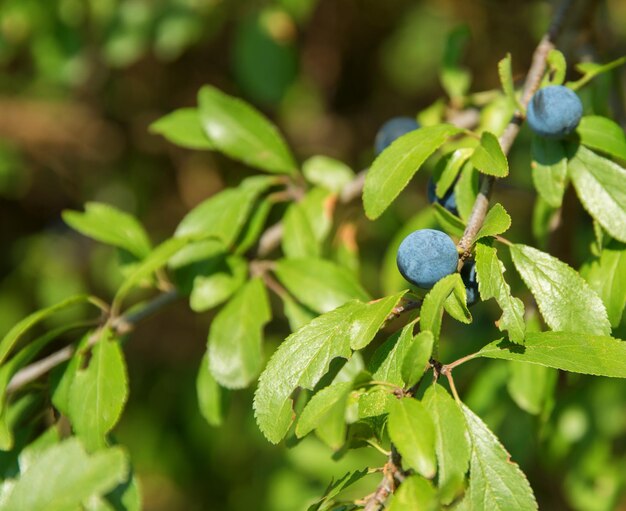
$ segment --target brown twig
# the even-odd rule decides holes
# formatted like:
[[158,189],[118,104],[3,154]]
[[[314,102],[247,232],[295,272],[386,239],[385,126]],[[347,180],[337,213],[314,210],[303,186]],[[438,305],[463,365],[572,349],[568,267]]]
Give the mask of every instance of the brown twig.
[[396,488],[404,479],[404,473],[401,468],[399,455],[393,445],[388,460],[383,468],[383,477],[374,493],[365,498],[364,502],[364,511],[380,511],[384,509],[387,498],[394,492]]
[[[178,294],[175,290],[160,294],[139,310],[111,319],[109,323],[102,326],[96,331],[89,341],[88,345],[92,345],[98,340],[98,334],[104,326],[110,326],[118,335],[124,335],[131,331],[139,322],[158,311],[178,298]],[[10,381],[7,387],[7,393],[12,393],[20,389],[26,385],[36,380],[56,367],[71,358],[75,351],[74,345],[68,345],[44,358],[26,366],[16,373]]]
[[[551,25],[534,52],[531,65],[524,84],[521,101],[521,105],[525,110],[533,95],[539,88],[546,66],[547,58],[550,51],[555,48],[555,41],[561,30],[567,14],[573,5],[573,0],[563,0],[555,12]],[[458,248],[461,255],[459,263],[459,269],[468,257],[475,237],[483,224],[488,210],[490,197],[495,180],[494,176],[483,176],[478,194],[464,233],[458,244]],[[503,153],[508,154],[525,118],[525,113],[517,110],[499,140]]]

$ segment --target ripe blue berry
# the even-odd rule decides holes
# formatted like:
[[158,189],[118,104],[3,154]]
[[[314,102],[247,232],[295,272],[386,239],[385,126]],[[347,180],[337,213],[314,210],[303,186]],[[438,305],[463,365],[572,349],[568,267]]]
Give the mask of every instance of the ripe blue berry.
[[527,110],[527,120],[530,127],[535,133],[543,137],[552,138],[561,138],[572,132],[580,121],[583,109],[582,104],[576,93],[566,87],[558,85],[545,87],[537,91],[532,97]]
[[415,231],[406,237],[400,245],[397,255],[397,264],[400,272],[406,280],[421,288],[428,289],[432,288],[434,284],[444,277],[456,271],[458,262],[458,254],[455,244],[449,236],[441,231],[430,229],[423,229]]
[[394,117],[383,124],[383,125],[378,132],[375,139],[375,154],[378,155],[398,138],[407,133],[415,130],[420,127],[414,118],[408,117]]
[[453,214],[458,216],[458,213],[455,195],[454,192],[454,185],[447,191],[442,198],[437,197],[436,192],[436,186],[432,178],[429,178],[427,191],[429,203],[438,203]]
[[476,276],[476,271],[475,262],[468,260],[464,264],[460,272],[463,283],[465,284],[466,290],[467,305],[470,306],[476,303],[479,299],[478,284]]

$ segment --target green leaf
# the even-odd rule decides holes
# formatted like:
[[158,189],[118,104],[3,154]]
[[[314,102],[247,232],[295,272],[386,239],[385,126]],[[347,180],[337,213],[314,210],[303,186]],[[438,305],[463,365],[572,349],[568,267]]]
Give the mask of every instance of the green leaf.
[[454,183],[463,166],[473,153],[474,148],[460,148],[446,155],[440,159],[435,170],[435,175],[439,176],[436,182],[436,186],[435,190],[437,197],[442,198],[444,195]]
[[192,149],[209,150],[214,149],[214,146],[208,138],[203,129],[200,120],[199,114],[197,108],[180,108],[160,118],[149,126],[149,132],[161,135],[171,142],[181,147]]
[[20,350],[6,362],[0,366],[0,415],[4,411],[6,403],[6,394],[7,388],[13,376],[22,368],[27,364],[40,352],[53,341],[65,333],[78,328],[86,328],[86,322],[67,324],[50,331],[34,340]]
[[269,214],[274,203],[271,200],[265,199],[258,202],[254,207],[247,221],[241,230],[239,238],[236,242],[235,255],[243,255],[254,246],[260,237],[264,229]]
[[536,198],[533,208],[532,219],[532,225],[531,225],[533,237],[538,241],[539,248],[545,248],[550,234],[554,227],[555,223],[559,218],[559,210],[551,207],[547,203],[539,194]]
[[435,428],[435,447],[438,463],[438,484],[443,503],[448,504],[452,502],[464,488],[465,474],[468,470],[470,458],[470,446],[469,437],[463,413],[457,404],[441,385],[435,384],[427,389],[422,401],[432,418]]
[[459,238],[463,235],[465,229],[465,225],[463,221],[438,203],[433,203],[432,206],[434,210],[437,221],[443,230],[450,235]]
[[409,475],[394,493],[390,503],[386,509],[389,511],[413,511],[417,510],[424,511],[436,511],[441,509],[438,499],[437,493],[431,482],[417,475]]
[[538,415],[542,413],[553,392],[558,373],[553,369],[539,365],[528,363],[511,361],[510,364],[511,376],[507,384],[507,388],[510,396],[521,409],[531,414]]
[[424,127],[401,136],[378,156],[368,171],[366,177],[363,194],[363,199],[366,215],[373,220],[380,216],[406,186],[415,173],[431,154],[435,152],[449,137],[461,132],[459,128],[444,124],[434,126]]
[[133,216],[107,204],[91,202],[85,204],[85,212],[65,210],[62,214],[63,220],[71,227],[82,234],[96,240],[128,251],[139,259],[143,258],[151,251],[151,244],[144,228]]
[[262,348],[263,327],[271,318],[271,311],[267,294],[261,278],[254,278],[244,285],[233,297],[216,316],[211,325],[208,338],[208,349],[211,372],[219,384],[228,388],[245,388],[255,379],[261,370],[263,361]]
[[580,143],[590,148],[626,161],[626,134],[620,125],[608,118],[600,116],[583,116],[581,119],[576,131],[580,138]]
[[280,345],[268,363],[260,378],[254,401],[255,414],[259,427],[269,441],[277,443],[283,438],[290,426],[293,418],[291,394],[298,387],[312,389],[328,370],[331,361],[338,357],[349,359],[353,349],[362,349],[370,342],[404,294],[403,293],[368,304],[352,301],[313,320],[291,335]]
[[182,237],[194,234],[200,234],[205,238],[213,237],[222,241],[227,246],[232,245],[243,227],[250,213],[255,200],[264,192],[276,183],[275,178],[264,176],[254,176],[243,181],[238,187],[224,190],[204,201],[194,208],[185,216],[176,229],[175,236]]
[[608,335],[611,330],[604,305],[596,293],[578,273],[569,266],[556,258],[537,249],[519,244],[510,246],[513,261],[517,270],[535,298],[540,311],[545,321],[552,330],[585,333],[600,335]]
[[320,243],[324,241],[330,231],[332,224],[334,208],[336,201],[336,195],[326,189],[317,187],[308,191],[302,199],[299,204],[307,218],[311,227],[316,240]]
[[440,72],[440,79],[442,86],[450,98],[456,99],[464,97],[468,92],[471,82],[471,73],[466,69],[462,68],[459,64],[468,40],[470,36],[470,31],[467,26],[462,25],[449,32],[446,43],[442,65]]
[[358,401],[358,419],[364,419],[381,416],[388,413],[390,403],[396,399],[388,387],[374,386],[360,395]]
[[508,453],[495,436],[481,420],[466,405],[461,405],[464,414],[471,440],[470,480],[466,495],[469,505],[469,509],[483,509],[507,511],[513,510],[520,511],[533,511],[538,509],[533,492],[525,476],[516,463],[512,462]]
[[622,242],[626,242],[626,170],[615,163],[600,156],[581,146],[569,163],[569,170],[572,181],[582,204],[592,217],[596,219],[609,234]]
[[19,454],[18,459],[20,473],[26,472],[31,465],[48,449],[61,441],[61,433],[55,424],[46,430],[34,440],[23,448]]
[[498,258],[496,249],[484,243],[477,243],[475,249],[476,270],[480,296],[484,301],[494,297],[503,312],[502,316],[497,323],[498,327],[501,331],[508,331],[510,339],[514,342],[523,343],[525,333],[524,312],[524,306],[521,300],[512,296],[509,285],[504,278],[505,267]]
[[204,355],[201,361],[196,380],[196,389],[200,413],[205,418],[209,425],[217,427],[221,425],[223,420],[221,397],[221,389],[215,380],[209,368],[208,350]]
[[566,76],[567,65],[566,60],[562,52],[553,48],[548,54],[547,58],[547,62],[550,72],[547,78],[545,85],[562,85]]
[[626,303],[626,245],[613,240],[607,247],[603,248],[600,254],[600,258],[592,263],[589,269],[584,276],[587,281],[594,290],[601,298],[607,310],[609,321],[613,327],[619,326]]
[[221,265],[208,275],[197,275],[194,280],[190,298],[190,308],[196,312],[202,312],[210,309],[224,302],[245,283],[248,273],[248,268],[246,260],[239,256],[234,255],[225,257]]
[[413,339],[408,348],[401,367],[401,375],[406,387],[410,387],[417,383],[423,375],[428,366],[429,361],[432,353],[434,340],[433,335],[430,331],[421,331]]
[[405,384],[402,374],[402,370],[403,362],[409,349],[413,343],[413,330],[414,324],[410,323],[404,327],[401,331],[395,333],[377,349],[370,361],[369,369],[372,374],[372,380],[377,381],[384,381],[403,388]]
[[390,438],[402,456],[403,466],[414,469],[418,473],[427,478],[433,478],[436,472],[435,443],[435,428],[432,418],[422,403],[413,397],[394,400],[390,405],[388,420],[388,429]]
[[519,105],[515,91],[512,73],[512,63],[511,54],[507,53],[506,57],[502,59],[498,62],[498,72],[503,91],[504,91],[505,95],[510,102],[517,107]]
[[302,438],[314,429],[321,439],[334,450],[338,450],[344,442],[347,427],[345,417],[347,402],[352,386],[352,382],[338,382],[324,388],[315,394],[307,404],[300,416],[295,431],[297,437]]
[[315,312],[322,313],[332,310],[352,299],[358,299],[365,301],[370,299],[369,295],[365,292],[356,278],[350,271],[337,265],[331,261],[312,258],[300,258],[296,259],[284,259],[277,261],[274,270],[278,278],[294,297]]
[[621,378],[626,378],[626,341],[615,339],[611,337],[567,332],[539,332],[527,334],[524,346],[514,345],[502,340],[492,342],[478,351],[477,356],[489,358],[511,360],[536,364],[572,372],[578,373]]
[[323,498],[318,502],[310,506],[306,511],[330,511],[333,500],[344,490],[353,484],[365,477],[368,473],[367,469],[347,473],[336,481],[332,481],[326,490]]
[[296,203],[290,205],[283,219],[283,226],[282,249],[285,256],[289,258],[308,257],[319,257],[320,253],[320,247],[314,234],[313,229],[301,205]]
[[288,293],[284,293],[280,297],[283,302],[284,313],[289,323],[290,329],[294,332],[309,322],[318,315],[314,312],[292,299]]
[[566,185],[567,169],[567,159],[565,149],[563,145],[560,141],[537,136],[533,136],[531,144],[532,168],[532,177],[535,188],[541,197],[553,208],[559,208],[561,206]]
[[262,114],[248,104],[226,94],[211,86],[205,86],[199,91],[198,100],[200,119],[205,132],[215,148],[230,157],[241,161],[253,167],[266,171],[275,173],[294,174],[296,170],[296,164],[284,140],[274,125],[269,122]]
[[467,222],[471,214],[479,189],[479,174],[470,162],[466,162],[462,169],[457,182],[454,188],[454,193],[456,198],[457,208],[462,221]]
[[83,356],[83,351],[89,343],[90,338],[93,333],[88,331],[76,345],[74,353],[67,363],[56,368],[51,373],[52,388],[51,391],[51,401],[55,408],[64,415],[69,416],[70,412],[69,397],[70,399],[70,389],[76,375],[78,373]]
[[583,62],[576,65],[576,68],[585,76],[574,82],[568,82],[564,85],[576,91],[597,76],[607,72],[626,63],[626,56],[624,56],[605,64],[601,64],[593,62]]
[[[434,287],[430,290],[424,299],[420,312],[420,325],[422,331],[427,330],[431,331],[433,335],[435,346],[437,346],[441,329],[442,317],[445,302],[449,295],[454,292],[459,295],[460,299],[465,303],[465,287],[461,279],[460,274],[456,273],[445,277],[436,283]],[[471,321],[471,316],[465,307],[466,319],[468,323]],[[436,353],[437,349],[432,350]]]
[[59,303],[35,312],[31,314],[14,325],[8,333],[4,336],[0,342],[0,365],[4,362],[12,349],[24,334],[30,329],[47,318],[52,316],[58,312],[73,306],[77,304],[90,303],[90,298],[85,295],[78,295],[66,299]]
[[0,505],[0,510],[5,511],[27,510],[32,511],[66,511],[78,509],[82,502],[95,495],[103,495],[125,480],[128,470],[127,456],[119,446],[88,455],[77,438],[70,438],[60,443],[54,445],[42,453],[40,457],[29,466],[10,489]]
[[485,237],[498,235],[507,231],[511,225],[511,218],[502,205],[496,202],[488,211],[483,223],[474,240],[475,241]]
[[169,260],[178,252],[193,241],[195,237],[190,236],[186,237],[172,238],[165,241],[158,246],[140,263],[136,267],[127,277],[116,293],[113,300],[113,309],[119,309],[129,292],[141,282],[160,268],[166,265]]
[[509,172],[508,162],[506,157],[503,152],[497,137],[489,131],[484,131],[481,136],[480,145],[475,150],[471,157],[470,161],[474,167],[483,173],[501,178],[507,176]]
[[354,173],[347,165],[342,162],[326,156],[313,156],[305,161],[302,166],[302,170],[305,178],[311,183],[325,188],[336,193],[340,193],[346,185],[354,179]]
[[[100,338],[92,349],[87,368],[78,370],[69,388],[69,418],[76,433],[83,441],[88,450],[92,451],[106,446],[106,435],[115,426],[119,419],[128,397],[128,378],[123,354],[117,339],[113,338],[110,330],[101,334]],[[87,354],[82,352],[82,364],[86,361]]]

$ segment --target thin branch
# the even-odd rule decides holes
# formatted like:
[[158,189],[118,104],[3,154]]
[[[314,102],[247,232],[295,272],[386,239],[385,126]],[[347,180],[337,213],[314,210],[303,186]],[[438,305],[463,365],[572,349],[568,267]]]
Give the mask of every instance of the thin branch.
[[383,477],[376,490],[376,491],[366,498],[364,504],[364,511],[381,511],[385,508],[385,503],[389,495],[395,491],[396,485],[394,474],[401,471],[395,464],[393,460],[394,456],[393,450],[387,462],[383,468]]
[[346,185],[343,189],[340,194],[340,201],[345,204],[348,203],[357,198],[361,195],[364,185],[367,172],[367,168],[358,173],[353,180]]
[[444,374],[445,371],[449,372],[453,369],[471,360],[472,360],[478,356],[478,352],[466,356],[459,359],[449,364],[441,366],[440,373]]
[[111,321],[111,326],[118,334],[123,335],[128,333],[133,330],[136,325],[143,320],[157,312],[166,306],[172,303],[179,298],[179,294],[177,290],[173,289],[159,295],[138,310],[125,314]]
[[74,346],[68,345],[56,352],[25,367],[16,373],[10,381],[6,390],[7,394],[13,393],[29,383],[36,380],[40,377],[59,365],[71,358],[74,352]]
[[[539,87],[546,68],[547,57],[550,51],[555,48],[555,41],[560,33],[567,14],[574,4],[574,0],[563,0],[554,14],[551,25],[534,52],[531,65],[524,84],[521,102],[522,106],[525,110],[532,97]],[[483,224],[488,210],[490,197],[495,180],[494,176],[483,176],[480,188],[464,233],[458,244],[458,251],[462,254],[459,263],[459,269],[463,263],[469,256],[474,239]],[[499,140],[503,152],[507,155],[518,134],[525,117],[525,113],[517,110]]]
[[[44,358],[26,366],[16,373],[10,381],[7,387],[7,393],[12,393],[20,389],[26,385],[36,380],[53,369],[71,358],[75,351],[74,345],[68,345]],[[141,321],[173,302],[180,295],[175,291],[170,291],[157,296],[140,309],[124,315],[112,320],[109,325],[118,335],[123,335],[129,332]],[[95,331],[88,342],[88,346],[95,344],[101,331],[106,325],[102,325],[99,329]]]
[[389,315],[387,317],[385,321],[390,321],[409,311],[417,309],[421,307],[423,300],[419,299],[409,300],[405,301],[393,308]]

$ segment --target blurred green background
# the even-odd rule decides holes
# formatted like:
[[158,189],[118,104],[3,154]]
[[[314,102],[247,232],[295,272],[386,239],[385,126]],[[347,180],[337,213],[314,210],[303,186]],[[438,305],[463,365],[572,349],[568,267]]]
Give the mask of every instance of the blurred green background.
[[[499,87],[496,63],[511,51],[515,80],[522,80],[536,43],[549,22],[550,2],[525,0],[1,0],[0,15],[0,336],[23,315],[74,293],[88,291],[108,300],[122,279],[114,252],[70,231],[60,220],[60,211],[94,200],[111,203],[140,217],[156,242],[169,236],[186,211],[205,198],[251,174],[250,170],[217,154],[179,149],[147,131],[148,124],[176,108],[194,105],[198,87],[209,83],[253,103],[277,123],[301,160],[318,153],[336,157],[359,171],[372,161],[374,134],[383,122],[394,115],[415,115],[444,95],[439,76],[447,35],[451,29],[465,25],[469,34],[462,64],[471,71],[473,92]],[[335,478],[352,469],[383,464],[384,458],[372,449],[354,452],[336,461],[331,451],[312,437],[291,448],[270,446],[258,431],[251,410],[252,390],[228,395],[225,425],[212,430],[196,410],[195,379],[212,314],[194,315],[182,301],[140,325],[126,346],[132,398],[115,435],[130,451],[141,482],[145,510],[252,510],[285,511],[303,509]],[[626,393],[622,381],[560,374],[553,410],[540,418],[521,411],[506,391],[512,367],[504,362],[474,362],[457,370],[460,395],[495,430],[528,475],[543,510],[626,510]],[[561,46],[570,62],[592,59],[605,62],[626,54],[626,0],[589,1],[579,2]],[[389,288],[381,268],[387,246],[399,229],[425,205],[426,172],[420,173],[392,210],[374,223],[365,220],[358,202],[339,212],[357,224],[363,283],[377,297]],[[512,174],[495,192],[514,219],[510,240],[532,242],[531,222],[534,193],[530,179],[529,138],[524,129],[511,156]],[[551,252],[577,268],[586,261],[593,236],[592,223],[572,196],[566,196],[561,224],[547,244]],[[469,328],[446,322],[443,360],[453,360],[497,337],[493,322],[499,316],[492,302],[474,307],[475,323]],[[581,93],[587,113],[609,115],[625,126],[625,72],[620,70],[597,79]],[[269,325],[266,355],[289,333],[278,308],[275,320]],[[378,480],[366,479],[360,497]],[[626,324],[616,333],[626,339]],[[518,276],[507,272],[514,288]]]

